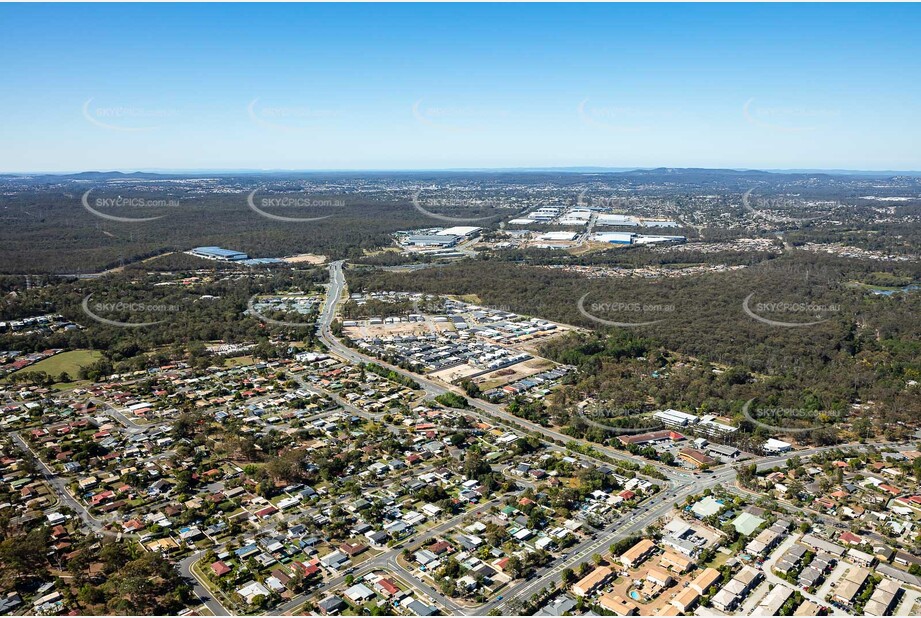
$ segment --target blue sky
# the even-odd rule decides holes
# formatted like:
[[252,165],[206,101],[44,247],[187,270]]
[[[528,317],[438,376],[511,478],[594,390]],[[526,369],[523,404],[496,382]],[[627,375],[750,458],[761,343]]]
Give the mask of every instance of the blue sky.
[[735,5],[377,4],[355,5],[0,5],[0,84],[0,171],[56,171],[162,169],[421,169],[564,166],[794,168],[921,170],[921,5]]

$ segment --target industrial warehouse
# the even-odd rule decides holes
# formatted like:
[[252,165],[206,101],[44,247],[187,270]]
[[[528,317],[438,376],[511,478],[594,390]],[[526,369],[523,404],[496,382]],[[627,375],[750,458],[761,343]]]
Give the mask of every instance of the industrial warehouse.
[[186,253],[193,256],[209,260],[235,263],[247,266],[253,266],[279,264],[285,261],[275,258],[251,258],[244,252],[228,249],[216,246],[195,247]]
[[436,228],[396,232],[394,235],[401,246],[408,247],[421,247],[450,248],[461,242],[475,238],[483,228],[472,226],[455,226],[447,228]]

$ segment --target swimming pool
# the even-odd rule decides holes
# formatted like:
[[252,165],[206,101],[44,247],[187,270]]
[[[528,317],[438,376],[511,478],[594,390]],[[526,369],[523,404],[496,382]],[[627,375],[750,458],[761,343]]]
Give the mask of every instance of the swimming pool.
[[641,600],[641,596],[640,595],[637,591],[633,590],[629,591],[629,595],[632,599],[637,600]]

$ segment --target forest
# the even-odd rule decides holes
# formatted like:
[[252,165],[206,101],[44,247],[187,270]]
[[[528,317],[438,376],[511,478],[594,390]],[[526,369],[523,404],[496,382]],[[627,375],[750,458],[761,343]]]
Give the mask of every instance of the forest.
[[[754,397],[761,405],[818,411],[851,411],[854,404],[873,404],[860,414],[874,414],[874,427],[892,432],[903,431],[902,422],[916,420],[921,414],[921,399],[911,381],[921,381],[921,294],[874,295],[855,282],[891,278],[917,281],[921,276],[917,265],[852,260],[797,251],[740,270],[678,279],[589,279],[575,274],[491,259],[405,273],[381,272],[353,266],[348,275],[353,290],[375,291],[398,290],[438,294],[475,295],[485,305],[508,307],[515,312],[571,324],[588,329],[545,345],[541,352],[552,360],[581,367],[582,380],[563,388],[545,410],[560,424],[567,424],[573,403],[590,396],[621,407],[664,406],[740,418],[743,404]],[[607,327],[580,313],[577,300],[585,297],[584,308],[598,307],[598,318],[638,322],[636,313],[612,311],[618,303],[673,310],[654,313],[657,324],[632,328]],[[741,307],[749,293],[765,317],[786,322],[820,322],[806,328],[772,326],[751,318]],[[812,313],[770,312],[776,302],[818,308]]]
[[[164,274],[131,270],[96,279],[63,280],[58,278],[37,279],[28,294],[6,294],[0,302],[0,321],[47,313],[58,313],[82,328],[27,335],[0,332],[0,349],[31,352],[54,348],[100,350],[105,357],[79,378],[97,378],[114,372],[141,369],[164,363],[171,358],[189,358],[206,366],[219,360],[205,350],[205,343],[220,340],[228,343],[257,342],[256,351],[266,355],[274,352],[266,346],[270,335],[293,341],[313,343],[314,329],[274,326],[246,313],[249,299],[256,294],[322,291],[318,286],[329,279],[325,268],[280,269],[254,273],[225,272],[219,263],[207,262],[215,265],[212,269]],[[83,303],[90,294],[88,305],[95,315],[128,324],[154,322],[144,327],[122,327],[97,321],[84,312]],[[309,317],[285,314],[265,317],[297,320]],[[195,285],[180,285],[176,283],[194,277]],[[28,372],[12,376],[20,379],[29,379]],[[0,286],[14,284],[0,276]]]
[[[390,234],[396,230],[431,225],[432,221],[414,210],[407,199],[379,202],[350,197],[343,206],[321,204],[296,215],[300,217],[330,217],[319,221],[296,223],[272,220],[255,213],[246,204],[246,194],[198,194],[181,198],[177,207],[124,207],[117,210],[118,217],[164,217],[156,220],[136,223],[114,222],[97,217],[83,209],[80,195],[45,192],[30,192],[1,198],[4,207],[0,214],[0,222],[8,232],[0,249],[0,272],[12,274],[66,274],[98,272],[168,252],[185,251],[197,246],[221,246],[245,252],[252,257],[280,257],[302,253],[315,253],[336,258],[361,258],[368,251],[392,244]],[[137,199],[163,200],[163,193],[141,193]],[[295,216],[281,208],[265,208],[266,212],[283,216]],[[295,194],[273,194],[277,199]]]

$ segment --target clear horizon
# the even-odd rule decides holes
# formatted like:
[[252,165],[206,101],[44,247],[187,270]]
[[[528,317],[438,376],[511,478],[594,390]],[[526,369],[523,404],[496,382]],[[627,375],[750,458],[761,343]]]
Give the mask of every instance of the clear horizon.
[[423,171],[657,167],[760,170],[921,171],[921,81],[920,6],[900,4],[552,5],[12,5],[0,5],[5,31],[0,50],[4,63],[4,88],[0,95],[0,169],[10,173],[74,173],[82,171]]
[[158,168],[59,170],[55,171],[37,170],[23,171],[19,170],[7,171],[0,170],[0,175],[14,176],[41,175],[54,175],[65,176],[96,173],[102,174],[119,173],[127,175],[134,174],[188,175],[205,173],[226,174],[238,173],[243,174],[300,173],[309,174],[332,173],[481,173],[504,172],[537,173],[547,172],[568,173],[588,173],[581,170],[598,170],[592,173],[620,173],[636,171],[662,169],[689,170],[697,169],[715,171],[785,173],[868,174],[902,174],[921,175],[921,169],[915,170],[822,168],[785,168],[706,167],[690,166],[684,167],[660,165],[651,167],[643,166],[607,167],[593,166],[549,167],[439,168],[345,168],[309,169],[285,168],[264,169],[242,168],[200,168],[170,169]]

